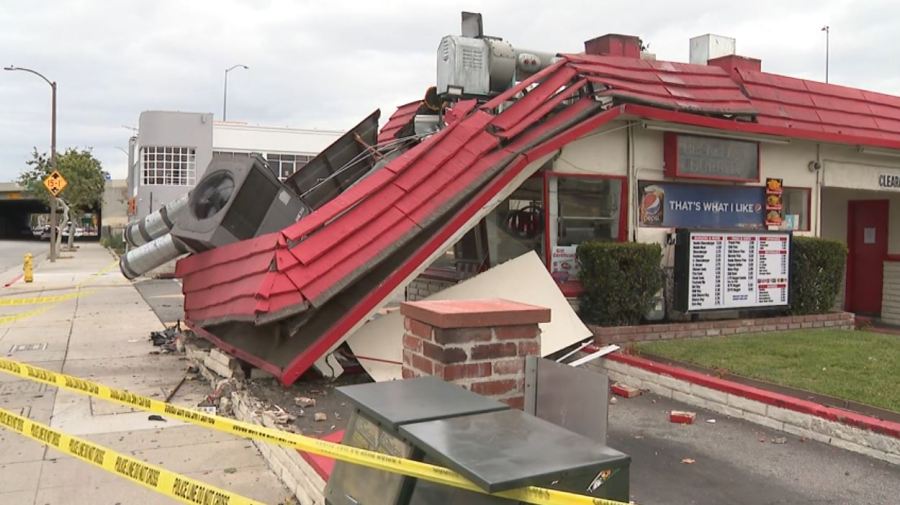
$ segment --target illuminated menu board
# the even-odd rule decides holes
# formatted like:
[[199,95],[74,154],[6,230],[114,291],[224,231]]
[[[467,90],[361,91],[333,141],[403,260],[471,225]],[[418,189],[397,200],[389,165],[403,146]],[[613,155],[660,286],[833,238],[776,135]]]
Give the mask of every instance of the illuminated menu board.
[[788,306],[789,284],[789,264],[791,239],[789,233],[773,232],[725,232],[679,231],[676,249],[676,263],[675,268],[677,299],[677,308],[684,312],[726,309]]

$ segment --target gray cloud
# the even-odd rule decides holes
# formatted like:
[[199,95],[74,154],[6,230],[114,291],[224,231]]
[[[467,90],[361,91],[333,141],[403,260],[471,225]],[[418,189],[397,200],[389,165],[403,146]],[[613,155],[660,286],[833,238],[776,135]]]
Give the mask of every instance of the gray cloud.
[[[229,119],[269,125],[335,129],[347,128],[376,107],[388,116],[396,105],[420,97],[434,79],[434,51],[441,36],[458,32],[460,10],[483,11],[486,31],[524,47],[565,52],[580,52],[583,40],[611,32],[639,35],[662,60],[687,61],[689,37],[709,32],[737,37],[739,54],[762,58],[764,70],[817,80],[824,78],[824,24],[832,26],[831,82],[900,95],[900,50],[894,42],[900,8],[895,2],[788,2],[764,1],[733,3],[709,0],[624,2],[582,1],[554,2],[420,2],[276,1],[108,2],[94,1],[38,2],[7,0],[0,5],[0,64],[31,67],[59,82],[59,147],[92,147],[107,169],[120,178],[125,170],[124,148],[130,132],[121,125],[135,125],[140,111],[152,109],[206,111],[221,117],[223,69],[237,62],[251,66],[249,71],[237,70],[229,74]],[[49,87],[34,76],[3,71],[0,75],[0,181],[15,179],[34,145],[46,152],[49,144]]]

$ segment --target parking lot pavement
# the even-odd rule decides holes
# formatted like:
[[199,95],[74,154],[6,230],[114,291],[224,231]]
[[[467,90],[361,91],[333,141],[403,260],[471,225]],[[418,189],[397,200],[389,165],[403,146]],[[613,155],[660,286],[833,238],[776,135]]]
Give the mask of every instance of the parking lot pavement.
[[[631,456],[631,498],[640,505],[680,505],[853,504],[882,505],[896,504],[900,495],[900,467],[813,441],[802,441],[797,437],[650,394],[646,393],[633,399],[618,398],[609,411],[609,445]],[[693,425],[670,424],[667,414],[671,409],[697,412],[697,418]]]

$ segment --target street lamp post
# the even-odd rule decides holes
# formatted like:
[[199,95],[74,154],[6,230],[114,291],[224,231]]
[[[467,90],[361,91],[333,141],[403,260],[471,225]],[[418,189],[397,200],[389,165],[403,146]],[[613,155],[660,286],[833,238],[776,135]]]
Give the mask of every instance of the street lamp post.
[[224,83],[223,106],[223,121],[227,121],[227,93],[228,73],[233,70],[237,68],[249,69],[249,67],[245,65],[241,64],[236,64],[224,70]]
[[[42,74],[34,70],[11,65],[3,69],[7,71],[24,71],[36,75],[45,81],[51,87],[52,93],[51,132],[51,166],[53,170],[57,170],[56,159],[56,147],[57,85],[55,81],[51,81]],[[50,253],[49,258],[51,262],[55,262],[57,255],[57,251],[56,236],[58,232],[56,224],[57,202],[57,198],[51,194],[50,201]]]

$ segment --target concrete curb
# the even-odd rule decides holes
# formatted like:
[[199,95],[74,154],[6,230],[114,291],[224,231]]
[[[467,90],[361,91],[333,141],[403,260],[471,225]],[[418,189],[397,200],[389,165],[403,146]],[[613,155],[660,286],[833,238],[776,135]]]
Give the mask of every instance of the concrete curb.
[[608,372],[610,379],[648,390],[658,395],[781,431],[900,465],[900,424],[764,390],[633,356],[616,353],[606,357],[600,365]]

